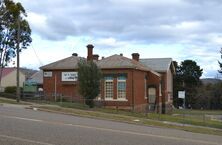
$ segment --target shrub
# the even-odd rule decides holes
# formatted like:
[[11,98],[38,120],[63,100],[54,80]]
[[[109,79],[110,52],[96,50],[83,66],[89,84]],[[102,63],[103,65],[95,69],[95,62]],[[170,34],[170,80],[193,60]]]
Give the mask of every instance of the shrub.
[[80,94],[85,98],[85,102],[90,108],[94,107],[94,104],[93,99],[95,99],[98,95],[100,91],[100,85],[101,71],[96,64],[92,61],[87,62],[86,60],[81,60],[78,64],[79,69],[78,72],[78,76],[79,86]]
[[[9,86],[5,88],[4,92],[7,93],[12,94],[16,94],[16,88],[18,87],[14,86]],[[20,86],[20,92],[22,92],[22,88]]]

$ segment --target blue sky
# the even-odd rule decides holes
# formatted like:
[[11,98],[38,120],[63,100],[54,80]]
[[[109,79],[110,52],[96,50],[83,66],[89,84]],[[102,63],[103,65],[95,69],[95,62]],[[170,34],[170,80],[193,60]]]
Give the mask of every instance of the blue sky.
[[221,13],[222,5],[222,0],[129,0],[31,0],[15,0],[22,3],[26,10],[28,15],[28,20],[32,30],[33,43],[29,48],[21,53],[21,66],[38,69],[42,65],[70,56],[73,52],[81,56],[86,57],[87,51],[85,46],[89,43],[95,45],[94,52],[95,53],[105,57],[115,54],[123,53],[124,56],[131,58],[131,53],[139,52],[141,58],[152,58],[171,57],[174,61],[180,62],[186,59],[191,59],[197,62],[203,70],[203,77],[215,77],[219,68],[218,63],[220,59],[220,55],[219,51],[222,46],[222,17]]

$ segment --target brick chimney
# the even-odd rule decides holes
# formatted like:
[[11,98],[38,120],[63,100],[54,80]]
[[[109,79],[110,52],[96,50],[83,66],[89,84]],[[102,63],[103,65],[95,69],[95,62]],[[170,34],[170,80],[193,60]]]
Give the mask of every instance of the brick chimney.
[[139,53],[132,53],[132,59],[138,61],[139,61],[139,55],[140,57]]
[[98,54],[94,54],[93,56],[93,60],[94,60],[98,61],[99,57],[99,55]]
[[77,53],[73,53],[72,56],[76,56],[77,58],[78,54]]
[[85,47],[87,47],[88,51],[87,59],[88,61],[93,60],[93,50],[94,46],[91,44],[89,44]]

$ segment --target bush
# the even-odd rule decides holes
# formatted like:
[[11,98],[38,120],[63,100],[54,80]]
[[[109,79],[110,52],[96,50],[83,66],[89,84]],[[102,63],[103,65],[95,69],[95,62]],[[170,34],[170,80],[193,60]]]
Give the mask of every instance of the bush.
[[81,60],[80,62],[79,60],[78,67],[79,67],[78,72],[79,91],[82,96],[83,96],[85,100],[85,104],[86,104],[91,108],[95,107],[94,106],[93,98],[94,100],[98,95],[100,91],[100,87],[101,71],[97,65],[92,61]]
[[56,102],[69,102],[69,100],[63,97],[61,99],[61,96],[57,96]]
[[[14,86],[9,86],[5,88],[4,92],[7,93],[12,94],[16,94],[16,88],[18,87]],[[22,88],[20,86],[20,92],[22,92]]]

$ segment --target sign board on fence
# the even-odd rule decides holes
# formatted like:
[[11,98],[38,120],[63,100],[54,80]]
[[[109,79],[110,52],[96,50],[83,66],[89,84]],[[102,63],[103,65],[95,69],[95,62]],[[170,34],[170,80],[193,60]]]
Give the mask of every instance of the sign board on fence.
[[62,81],[77,81],[78,77],[78,72],[62,72]]
[[178,91],[178,98],[180,98],[184,99],[185,97],[185,91]]

